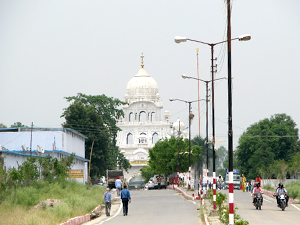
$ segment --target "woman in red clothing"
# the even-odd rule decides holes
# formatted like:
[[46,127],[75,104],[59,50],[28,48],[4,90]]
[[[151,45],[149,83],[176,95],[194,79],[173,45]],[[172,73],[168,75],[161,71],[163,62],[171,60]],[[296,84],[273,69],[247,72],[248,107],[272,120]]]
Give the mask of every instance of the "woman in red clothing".
[[255,181],[261,183],[261,178],[258,176],[257,176]]

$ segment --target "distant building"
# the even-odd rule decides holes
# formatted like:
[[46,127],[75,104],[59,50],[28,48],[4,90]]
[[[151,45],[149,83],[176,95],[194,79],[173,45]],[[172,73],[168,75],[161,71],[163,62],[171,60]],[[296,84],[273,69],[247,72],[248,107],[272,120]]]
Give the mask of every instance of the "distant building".
[[126,88],[125,101],[129,105],[124,105],[123,109],[125,116],[117,122],[117,126],[122,129],[117,133],[117,144],[121,151],[130,162],[132,167],[124,177],[128,180],[134,178],[135,181],[141,179],[140,175],[140,169],[148,164],[149,154],[148,150],[153,147],[158,140],[164,138],[170,138],[173,133],[173,126],[170,120],[170,113],[166,110],[163,115],[163,119],[161,119],[161,113],[163,106],[158,90],[158,86],[155,80],[148,74],[144,68],[143,59],[143,54],[141,68],[137,74],[129,81]]
[[78,182],[87,182],[87,164],[90,160],[85,159],[85,140],[87,137],[80,133],[70,128],[36,128],[22,127],[20,128],[6,128],[0,129],[0,160],[4,161],[4,169],[17,168],[29,157],[43,157],[49,155],[54,155],[55,158],[64,158],[73,153],[75,154],[75,163],[71,169],[79,171],[84,170],[84,178],[77,178]]

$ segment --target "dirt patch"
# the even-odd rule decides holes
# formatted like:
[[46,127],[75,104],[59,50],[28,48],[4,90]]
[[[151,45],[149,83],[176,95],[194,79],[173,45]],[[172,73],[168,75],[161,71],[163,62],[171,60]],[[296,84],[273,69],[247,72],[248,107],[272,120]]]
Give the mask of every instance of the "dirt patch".
[[32,210],[40,209],[40,208],[55,207],[53,206],[59,203],[63,202],[62,200],[54,199],[48,199],[44,201],[42,201],[33,207]]

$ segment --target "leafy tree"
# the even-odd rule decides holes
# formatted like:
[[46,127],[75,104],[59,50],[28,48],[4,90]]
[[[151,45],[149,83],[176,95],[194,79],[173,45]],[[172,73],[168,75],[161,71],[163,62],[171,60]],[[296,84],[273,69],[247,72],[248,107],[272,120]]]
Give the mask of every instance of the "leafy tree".
[[114,140],[115,139],[117,135],[117,133],[120,129],[116,126],[117,119],[118,119],[122,116],[124,116],[124,113],[122,109],[118,109],[118,107],[127,103],[123,102],[118,99],[110,97],[105,96],[104,94],[102,95],[95,95],[97,96],[90,95],[86,95],[78,92],[77,96],[65,97],[66,98],[68,102],[81,103],[85,106],[87,107],[92,106],[95,110],[97,114],[101,117],[109,132],[112,136]]
[[67,101],[71,102],[70,106],[64,110],[62,117],[64,117],[66,121],[62,126],[66,128],[71,128],[78,131],[88,137],[86,144],[85,155],[88,160],[90,157],[92,143],[94,143],[91,161],[91,177],[98,177],[106,174],[106,169],[115,169],[117,164],[119,164],[120,168],[127,170],[131,167],[129,162],[120,151],[116,145],[116,134],[119,129],[116,125],[116,118],[123,115],[123,111],[116,108],[123,103],[116,99],[106,97],[105,95],[97,96],[88,96],[80,93],[76,96],[66,97]]
[[34,182],[37,181],[40,175],[39,172],[37,164],[36,166],[37,158],[35,157],[29,157],[31,158],[27,158],[27,160],[22,163],[23,164],[18,167],[18,170],[20,174],[19,178],[21,178],[21,184],[25,186],[28,186]]
[[24,125],[20,122],[15,122],[12,126],[11,124],[11,128],[25,127],[29,127],[26,125]]
[[216,151],[216,167],[217,171],[219,169],[227,169],[225,168],[223,163],[228,159],[228,153],[227,149],[223,146],[219,147]]
[[143,166],[141,170],[140,168],[141,174],[142,176],[145,181],[148,182],[149,179],[155,175],[155,173],[150,166],[144,166],[144,168]]
[[290,162],[289,171],[290,174],[293,175],[298,175],[300,172],[300,152],[299,152],[295,154]]
[[[178,167],[178,145],[179,147],[179,169],[182,173],[188,171],[189,163],[189,140],[180,138],[180,139],[175,138],[174,136],[169,139],[162,139],[157,142],[153,148],[149,150],[149,164],[154,172],[157,174],[168,174],[176,172]],[[198,160],[201,155],[202,151],[200,146],[195,145],[191,147],[191,156],[190,154],[191,161],[191,165],[197,160]]]
[[52,158],[50,155],[43,158],[38,158],[38,162],[40,167],[41,178],[49,182],[51,182],[56,179],[64,179],[68,176],[66,171],[70,170],[72,165],[74,164],[75,155],[74,153],[69,156],[65,158],[61,158],[59,161],[57,158]]
[[2,123],[0,123],[0,128],[7,128],[7,126]]
[[[201,136],[197,135],[191,140],[191,144],[194,146],[195,145],[202,147],[202,151],[201,158],[203,163],[204,164],[206,169],[207,161],[207,152],[208,154],[208,161],[209,171],[212,171],[213,167],[212,160],[213,152],[212,145],[213,144],[209,143],[207,148],[206,143],[206,138],[202,138]],[[208,147],[208,152],[207,150]]]
[[298,143],[298,129],[296,128],[296,124],[291,118],[285,114],[276,114],[269,119],[267,118],[256,123],[247,128],[247,129],[240,138],[236,153],[238,160],[238,164],[241,171],[246,177],[255,178],[259,173],[260,168],[268,167],[277,160],[283,160],[286,162],[290,160],[299,150]]
[[288,164],[283,160],[277,160],[272,164],[270,166],[270,172],[271,170],[273,174],[274,174],[276,178],[282,180],[286,178],[286,175],[288,171],[287,172],[288,166]]

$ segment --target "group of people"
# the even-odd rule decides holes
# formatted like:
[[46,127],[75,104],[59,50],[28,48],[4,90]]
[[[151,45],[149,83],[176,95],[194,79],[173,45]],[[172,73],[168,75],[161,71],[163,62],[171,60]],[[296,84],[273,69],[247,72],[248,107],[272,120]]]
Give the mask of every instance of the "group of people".
[[[122,182],[120,178],[121,177],[117,177],[117,180],[115,181],[115,185],[117,193],[117,196],[121,198],[123,206],[123,215],[126,216],[128,215],[128,203],[131,203],[131,198],[129,190],[128,191],[127,186],[125,183],[122,190]],[[109,188],[107,188],[105,193],[104,194],[105,208],[106,216],[110,216],[111,204],[111,193]]]
[[[277,203],[277,207],[278,205],[279,207],[280,195],[285,195],[286,203],[287,208],[288,206],[289,196],[287,191],[284,187],[283,183],[279,183],[278,188],[277,187],[275,194],[274,192],[274,196],[276,196]],[[263,193],[261,186],[261,179],[258,175],[255,181],[254,186],[254,187],[251,192],[253,196],[253,204],[255,204],[255,194],[259,193]],[[263,197],[262,199],[262,205],[263,203]]]
[[241,181],[241,189],[244,193],[245,191],[247,192],[251,192],[251,194],[254,188],[256,183],[261,183],[261,179],[258,175],[255,180],[251,180],[251,184],[249,181],[248,182],[245,176],[243,175],[245,174],[242,174]]

